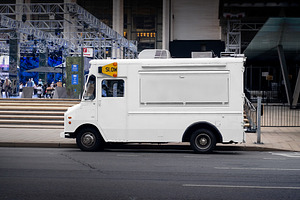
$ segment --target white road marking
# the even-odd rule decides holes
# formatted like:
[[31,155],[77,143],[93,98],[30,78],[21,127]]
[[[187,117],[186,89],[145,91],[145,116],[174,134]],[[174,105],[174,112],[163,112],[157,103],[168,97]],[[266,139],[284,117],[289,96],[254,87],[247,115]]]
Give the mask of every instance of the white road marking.
[[233,185],[208,185],[192,184],[184,184],[181,186],[186,187],[203,187],[220,188],[240,188],[257,189],[285,189],[300,190],[300,187],[286,187],[270,186],[249,186]]
[[204,156],[201,155],[197,156],[184,156],[184,158],[195,158],[208,159],[212,157],[208,156]]
[[286,160],[286,158],[262,158],[265,160]]
[[132,155],[128,154],[123,154],[125,155],[121,154],[117,154],[117,157],[138,157],[138,155],[136,155],[130,154]]
[[226,170],[260,170],[264,171],[262,170],[267,171],[300,171],[300,169],[295,169],[279,168],[249,168],[233,167],[214,167],[215,169]]

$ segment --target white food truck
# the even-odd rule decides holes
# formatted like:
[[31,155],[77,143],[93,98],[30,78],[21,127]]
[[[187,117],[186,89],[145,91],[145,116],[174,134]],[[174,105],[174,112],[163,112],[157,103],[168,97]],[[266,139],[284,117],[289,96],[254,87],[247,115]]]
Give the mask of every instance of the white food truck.
[[67,110],[64,117],[64,131],[61,136],[67,138],[75,138],[79,148],[84,151],[95,151],[101,149],[105,143],[157,143],[180,142],[189,142],[193,150],[197,153],[204,153],[211,152],[215,147],[217,143],[233,143],[242,142],[244,138],[243,106],[244,96],[243,87],[244,57],[226,57],[224,58],[189,58],[181,59],[177,58],[161,59],[127,59],[105,60],[92,60],[90,70],[81,102]]

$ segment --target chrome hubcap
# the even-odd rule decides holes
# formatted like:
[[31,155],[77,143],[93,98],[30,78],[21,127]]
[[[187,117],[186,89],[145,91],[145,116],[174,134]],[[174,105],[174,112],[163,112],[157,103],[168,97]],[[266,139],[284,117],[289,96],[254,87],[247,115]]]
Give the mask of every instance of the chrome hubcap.
[[199,142],[201,144],[199,145],[203,145],[202,146],[207,144],[207,139],[205,138],[201,138]]
[[196,146],[200,149],[207,149],[211,144],[211,139],[207,134],[203,133],[199,134],[195,139],[196,143]]
[[90,133],[86,133],[82,136],[81,140],[82,144],[86,147],[90,147],[94,145],[95,143],[95,138],[94,134]]

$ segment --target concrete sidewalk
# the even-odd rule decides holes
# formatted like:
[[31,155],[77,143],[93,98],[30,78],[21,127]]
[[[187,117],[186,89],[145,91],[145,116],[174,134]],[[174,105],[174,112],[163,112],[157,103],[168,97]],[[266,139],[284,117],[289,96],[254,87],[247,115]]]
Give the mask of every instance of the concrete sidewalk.
[[[243,150],[250,151],[248,150],[267,151],[295,151],[300,152],[300,127],[262,127],[261,142],[264,144],[254,144],[257,140],[257,133],[246,133],[246,143],[225,145],[219,143],[217,146],[218,149],[235,150]],[[28,129],[6,128],[0,128],[0,146],[3,147],[72,147],[70,148],[76,147],[75,139],[68,139],[60,138],[60,133],[64,129]],[[175,144],[174,143],[170,144],[171,145],[182,145],[182,143]],[[168,145],[162,145],[166,148]],[[186,143],[183,145],[187,145]]]

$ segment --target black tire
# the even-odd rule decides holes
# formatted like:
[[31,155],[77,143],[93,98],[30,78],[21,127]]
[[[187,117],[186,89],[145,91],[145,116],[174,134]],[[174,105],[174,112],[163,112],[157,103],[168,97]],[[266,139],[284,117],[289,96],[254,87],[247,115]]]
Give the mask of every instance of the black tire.
[[103,145],[104,142],[103,141],[98,131],[92,128],[87,127],[80,130],[77,135],[76,140],[77,146],[83,151],[96,151],[100,149]]
[[214,134],[209,130],[205,129],[199,129],[192,133],[190,140],[190,144],[195,153],[211,153],[214,149],[216,145],[216,138]]

